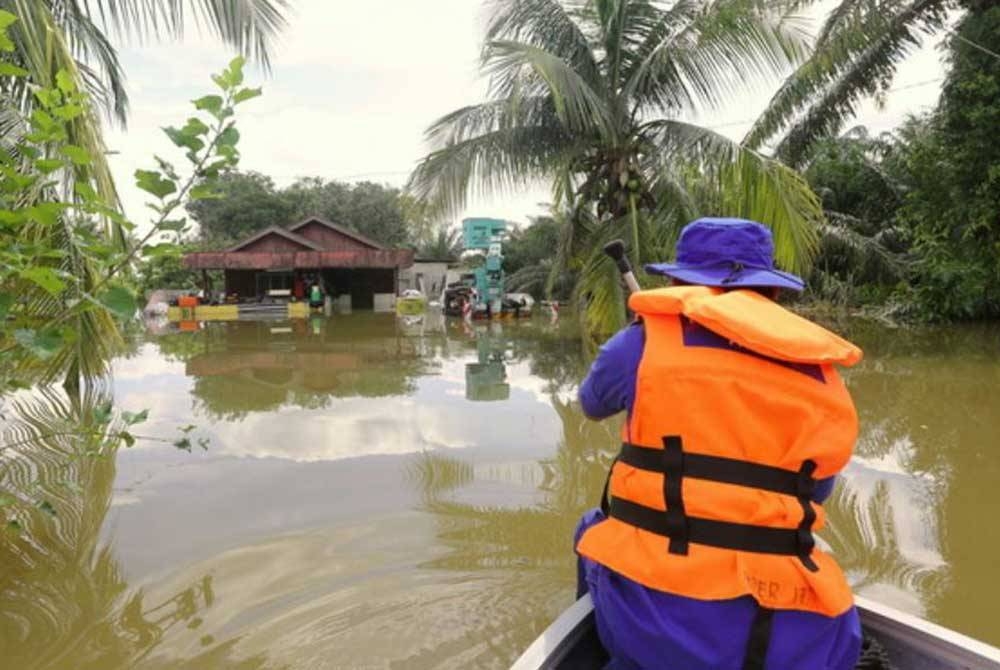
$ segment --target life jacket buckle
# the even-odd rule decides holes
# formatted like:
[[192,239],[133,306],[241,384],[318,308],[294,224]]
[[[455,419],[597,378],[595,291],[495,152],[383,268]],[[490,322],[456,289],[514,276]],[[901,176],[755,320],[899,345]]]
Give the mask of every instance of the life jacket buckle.
[[815,493],[817,482],[812,476],[816,469],[816,463],[811,460],[806,460],[803,464],[799,471],[799,475],[796,484],[797,497],[801,500],[811,501]]

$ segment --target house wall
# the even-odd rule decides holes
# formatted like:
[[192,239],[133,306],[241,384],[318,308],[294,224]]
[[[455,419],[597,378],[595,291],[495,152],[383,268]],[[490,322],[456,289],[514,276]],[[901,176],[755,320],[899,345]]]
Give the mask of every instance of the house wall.
[[444,262],[435,262],[415,261],[412,267],[399,270],[399,285],[398,289],[400,293],[408,289],[421,289],[417,278],[422,277],[424,293],[430,298],[435,298],[441,294],[445,285],[448,272],[448,265]]
[[447,283],[450,284],[460,281],[463,275],[469,274],[473,272],[472,268],[464,267],[457,267],[448,269],[447,274]]
[[361,251],[373,249],[374,247],[362,243],[327,227],[321,224],[313,222],[301,227],[293,232],[298,235],[322,246],[325,250],[334,251]]
[[225,276],[225,290],[227,294],[235,292],[242,297],[251,297],[256,296],[257,291],[256,278],[257,270],[226,270],[224,274]]
[[[351,309],[373,309],[376,305],[375,295],[382,294],[395,295],[394,269],[379,269],[365,268],[350,270],[342,269],[322,270],[324,287],[335,299],[344,295],[350,295]],[[380,304],[384,302],[386,298],[379,298]]]

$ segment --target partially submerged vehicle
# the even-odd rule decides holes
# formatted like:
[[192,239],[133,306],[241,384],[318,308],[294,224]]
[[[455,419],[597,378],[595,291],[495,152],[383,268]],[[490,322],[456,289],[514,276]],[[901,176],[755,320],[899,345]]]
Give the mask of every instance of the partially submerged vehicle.
[[535,301],[529,294],[519,293],[505,294],[501,300],[499,311],[493,310],[488,303],[479,300],[475,289],[464,282],[455,282],[447,287],[444,293],[443,302],[444,313],[448,316],[459,317],[464,317],[468,311],[471,319],[516,318],[531,317]]

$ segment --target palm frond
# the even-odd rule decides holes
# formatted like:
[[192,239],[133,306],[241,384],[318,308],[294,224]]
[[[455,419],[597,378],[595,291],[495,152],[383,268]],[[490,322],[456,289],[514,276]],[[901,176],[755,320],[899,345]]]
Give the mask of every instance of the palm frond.
[[460,108],[434,121],[425,133],[425,138],[432,147],[439,148],[487,133],[508,128],[523,126],[536,127],[542,126],[551,128],[554,134],[564,133],[551,98],[545,95],[508,99],[493,100]]
[[[484,41],[485,46],[494,41],[513,41],[540,48],[570,64],[587,82],[594,83],[600,80],[598,66],[585,34],[573,19],[572,12],[575,3],[556,0],[492,0],[488,6],[490,17]],[[489,51],[487,46],[483,54],[484,65],[488,60]]]
[[873,236],[864,235],[858,230],[864,227],[864,223],[855,217],[838,212],[826,211],[827,220],[819,229],[822,247],[830,248],[836,246],[841,252],[850,256],[850,266],[857,271],[863,282],[875,282],[894,283],[902,278],[907,268],[907,263],[903,254],[893,252],[883,243],[883,239],[899,232],[892,229],[886,229]]
[[513,292],[525,292],[536,296],[545,294],[551,272],[552,260],[548,259],[540,264],[523,267],[505,278],[508,289]]
[[844,30],[846,26],[850,25],[852,17],[858,17],[872,4],[870,0],[839,0],[838,4],[834,7],[825,20],[814,45],[817,50],[825,48],[829,43],[832,36]]
[[801,18],[782,3],[768,2],[764,0],[723,0],[714,4],[710,13],[697,3],[682,1],[672,7],[650,31],[648,40],[639,47],[639,55],[629,67],[623,91],[639,111],[658,111],[669,109],[694,111],[703,106],[716,108],[731,101],[733,97],[744,90],[749,79],[783,73],[800,61],[806,54],[806,38]]
[[[107,373],[112,358],[123,349],[124,339],[111,313],[101,307],[85,310],[77,310],[72,319],[64,324],[72,327],[76,338],[67,341],[49,357],[39,362],[28,362],[29,367],[16,368],[16,373],[39,384],[48,384],[62,379],[72,386],[82,379],[99,379]],[[24,232],[25,241],[34,241],[47,237],[46,245],[65,252],[58,264],[59,269],[76,279],[75,289],[57,297],[28,282],[18,282],[17,291],[21,297],[20,314],[30,322],[50,323],[60,318],[67,309],[66,299],[77,301],[86,300],[85,295],[101,279],[84,250],[76,246],[68,228],[75,223],[66,215],[56,227],[29,225]]]
[[432,152],[419,163],[410,178],[407,189],[419,198],[424,199],[447,212],[454,213],[463,209],[470,196],[492,196],[531,184],[551,174],[553,167],[563,160],[570,144],[568,137],[555,132],[547,125],[502,128],[451,142]]
[[[83,89],[86,81],[62,28],[45,3],[28,0],[10,0],[19,20],[9,29],[19,63],[28,71],[31,84],[45,88],[55,88],[57,72],[64,71]],[[91,165],[77,169],[75,179],[93,182],[94,187],[107,203],[118,203],[118,197],[111,171],[106,159],[106,151],[99,119],[92,109],[70,122],[67,129],[69,143],[83,148],[92,159]],[[22,111],[27,113],[33,108],[34,100],[27,87],[19,101]],[[120,241],[124,240],[123,230],[108,221],[108,235]]]
[[64,0],[61,4],[73,5],[85,14],[98,15],[103,23],[112,27],[120,38],[137,37],[141,40],[166,37],[175,38],[182,36],[189,19],[193,18],[195,24],[243,54],[259,62],[265,69],[269,69],[271,56],[277,36],[287,25],[286,13],[290,7],[288,0]]
[[593,335],[608,335],[614,333],[625,325],[626,294],[619,274],[614,264],[603,252],[603,246],[612,240],[621,236],[625,223],[620,221],[618,225],[604,225],[591,229],[579,258],[580,267],[577,281],[573,291],[572,300],[574,304],[581,306],[581,318],[585,333]]
[[487,44],[484,68],[499,87],[496,92],[507,97],[514,106],[523,95],[534,96],[546,95],[551,98],[557,118],[567,129],[593,133],[609,134],[613,129],[607,106],[600,93],[569,64],[557,56],[541,48],[519,42],[494,40]]
[[644,0],[594,0],[594,13],[600,30],[601,46],[604,56],[604,74],[611,91],[618,91],[622,76],[623,64],[629,52],[634,47],[636,29],[641,27],[643,18],[648,18],[654,11],[650,4]]
[[671,120],[663,120],[647,124],[645,133],[648,140],[660,149],[661,160],[682,164],[687,163],[694,167],[693,178],[711,187],[713,201],[709,210],[718,215],[741,216],[762,222],[770,227],[774,236],[776,260],[781,267],[793,272],[805,273],[817,248],[817,226],[824,220],[820,200],[800,175],[777,161],[765,158],[706,128]]
[[87,91],[97,108],[103,111],[108,119],[124,125],[127,119],[128,97],[125,88],[125,74],[120,64],[117,51],[86,9],[74,0],[50,0],[50,5],[54,21],[61,29],[69,49],[77,60],[82,84],[81,89]]
[[702,0],[678,0],[672,6],[653,12],[653,20],[645,26],[644,36],[624,58],[623,81],[630,81],[639,76],[648,76],[648,71],[655,63],[652,57],[658,50],[663,49],[670,39],[692,24],[703,9]]
[[808,152],[818,139],[836,134],[855,113],[862,99],[888,87],[900,62],[922,42],[922,36],[942,27],[949,4],[949,0],[910,0],[906,2],[880,2],[863,10],[850,2],[850,11],[835,12],[824,27],[813,54],[780,88],[744,140],[748,147],[759,148],[791,124],[774,152],[792,166],[801,165],[808,157]]
[[586,245],[600,225],[600,221],[594,217],[592,211],[582,202],[578,201],[575,205],[559,208],[553,207],[552,212],[553,217],[559,225],[559,235],[556,249],[546,286],[546,293],[551,294],[560,278],[566,274],[580,272],[580,256],[586,252]]

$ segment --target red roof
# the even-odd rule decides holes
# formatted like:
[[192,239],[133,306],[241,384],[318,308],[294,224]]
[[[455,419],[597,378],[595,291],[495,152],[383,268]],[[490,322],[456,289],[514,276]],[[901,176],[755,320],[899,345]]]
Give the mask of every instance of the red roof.
[[322,251],[323,247],[310,240],[278,226],[271,226],[243,241],[227,249],[225,253],[237,252],[269,236],[273,235],[295,243],[307,249],[318,251]]
[[198,252],[186,254],[183,260],[184,266],[190,269],[258,269],[263,270],[341,268],[381,268],[410,267],[413,263],[414,252],[410,250],[373,250],[369,251],[313,251],[291,252]]
[[191,253],[184,255],[183,266],[192,269],[257,269],[262,270],[340,268],[383,268],[410,267],[413,263],[414,251],[404,249],[387,249],[372,240],[339,225],[317,217],[310,217],[288,229],[276,226],[269,227],[224,251]]
[[342,226],[321,218],[313,216],[289,227],[288,230],[294,233],[302,229],[310,224],[317,224],[337,233],[374,249],[385,249],[382,245],[360,234],[350,230]]

